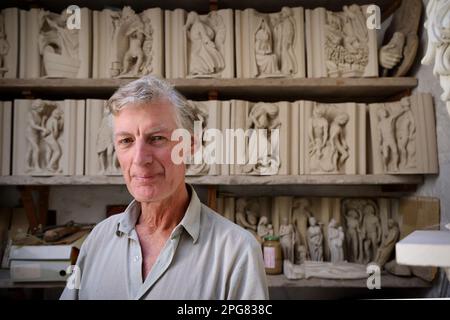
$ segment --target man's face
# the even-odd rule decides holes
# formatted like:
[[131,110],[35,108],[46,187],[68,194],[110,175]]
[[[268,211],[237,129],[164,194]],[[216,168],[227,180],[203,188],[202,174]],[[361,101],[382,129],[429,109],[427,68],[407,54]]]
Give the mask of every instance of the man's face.
[[172,130],[178,129],[174,107],[168,102],[163,101],[145,105],[130,106],[121,110],[114,118],[114,136],[116,152],[128,190],[138,202],[153,202],[165,199],[174,193],[184,183],[185,167],[183,163],[178,165],[174,164],[171,158],[172,149],[179,141],[171,141]]

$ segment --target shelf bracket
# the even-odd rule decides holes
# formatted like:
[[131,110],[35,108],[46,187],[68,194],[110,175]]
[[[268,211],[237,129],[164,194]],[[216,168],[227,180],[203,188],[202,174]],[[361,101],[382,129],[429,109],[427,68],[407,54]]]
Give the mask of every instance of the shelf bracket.
[[[21,198],[27,217],[29,224],[30,233],[34,234],[47,224],[47,219],[49,192],[49,186],[19,186],[18,188],[20,192]],[[36,204],[33,198],[33,191],[36,191],[38,196]]]

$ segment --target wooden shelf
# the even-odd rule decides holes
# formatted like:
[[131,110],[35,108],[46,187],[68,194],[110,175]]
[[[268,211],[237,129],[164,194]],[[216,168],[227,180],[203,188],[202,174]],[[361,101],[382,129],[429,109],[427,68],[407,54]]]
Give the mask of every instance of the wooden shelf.
[[[274,101],[286,100],[293,101],[302,99],[326,102],[342,102],[346,101],[365,102],[379,102],[383,100],[395,99],[415,88],[418,83],[417,78],[405,77],[399,78],[315,78],[293,79],[168,79],[182,94],[191,99],[202,100],[207,100],[211,91],[217,92],[219,100],[236,99]],[[26,98],[66,99],[108,99],[118,87],[135,79],[0,79],[0,94],[3,100]]]
[[[417,185],[423,183],[424,175],[300,175],[298,176],[203,176],[187,177],[186,181],[191,184],[196,185]],[[120,176],[53,176],[45,177],[23,176],[0,176],[0,185],[123,185],[125,180]]]
[[[310,288],[367,288],[367,279],[341,280],[319,279],[315,278],[296,280],[289,280],[283,275],[267,275],[268,282],[268,286],[274,288],[278,287],[289,288],[309,287]],[[381,288],[427,288],[432,286],[432,284],[416,277],[401,277],[382,272],[381,277]]]
[[[269,289],[281,287],[286,288],[297,288],[301,287],[318,288],[367,288],[366,283],[366,279],[352,280],[338,280],[316,279],[315,278],[298,280],[289,280],[283,275],[267,275]],[[381,279],[381,288],[426,288],[431,287],[431,284],[421,279],[414,277],[399,277],[388,274],[382,274]],[[22,282],[16,283],[11,281],[9,272],[9,269],[0,269],[0,288],[64,288],[66,284],[65,282]]]

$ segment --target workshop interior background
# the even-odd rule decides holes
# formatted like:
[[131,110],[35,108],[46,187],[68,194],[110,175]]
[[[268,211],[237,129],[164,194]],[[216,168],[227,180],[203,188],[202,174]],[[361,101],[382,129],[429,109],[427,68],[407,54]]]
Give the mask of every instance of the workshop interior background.
[[[105,102],[119,86],[149,73],[167,79],[188,98],[206,128],[280,128],[279,158],[252,165],[194,165],[188,168],[187,181],[193,184],[203,202],[253,233],[262,244],[266,235],[279,235],[284,258],[282,275],[267,275],[271,299],[398,297],[450,297],[449,281],[442,267],[446,267],[450,278],[450,265],[405,266],[396,263],[396,245],[416,230],[450,232],[450,173],[450,0],[341,0],[337,1],[291,0],[256,1],[252,0],[138,1],[35,1],[1,1],[0,23],[0,299],[57,299],[63,289],[76,249],[94,224],[121,211],[132,199],[125,186],[114,153]],[[366,265],[373,260],[382,266],[381,289],[368,289]],[[73,4],[81,8],[80,28],[67,28],[75,9],[65,10]],[[380,7],[380,28],[370,28],[368,20],[377,12],[371,4]],[[46,249],[31,257],[19,250],[22,245],[41,247]],[[62,233],[42,235],[56,225]],[[450,257],[449,235],[444,245]],[[262,115],[267,118],[263,126],[257,119]],[[432,233],[428,247],[434,251]]]

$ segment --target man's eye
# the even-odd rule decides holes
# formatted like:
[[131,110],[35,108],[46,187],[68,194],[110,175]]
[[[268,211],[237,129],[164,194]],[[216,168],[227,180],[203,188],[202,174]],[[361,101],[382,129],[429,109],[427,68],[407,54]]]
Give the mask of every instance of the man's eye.
[[150,139],[151,142],[154,143],[160,143],[165,141],[167,139],[163,136],[152,136]]
[[132,139],[130,138],[126,138],[119,140],[119,144],[124,145],[128,144],[132,142]]

